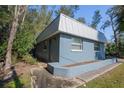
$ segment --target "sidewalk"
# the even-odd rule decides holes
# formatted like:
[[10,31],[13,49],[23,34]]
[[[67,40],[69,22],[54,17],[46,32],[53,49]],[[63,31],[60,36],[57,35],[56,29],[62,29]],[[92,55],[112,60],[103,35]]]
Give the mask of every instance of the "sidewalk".
[[84,81],[85,83],[90,81],[103,74],[113,69],[121,64],[122,63],[116,63],[114,64],[108,65],[104,67],[94,71],[91,71],[87,73],[82,74],[76,77],[76,79],[78,79]]

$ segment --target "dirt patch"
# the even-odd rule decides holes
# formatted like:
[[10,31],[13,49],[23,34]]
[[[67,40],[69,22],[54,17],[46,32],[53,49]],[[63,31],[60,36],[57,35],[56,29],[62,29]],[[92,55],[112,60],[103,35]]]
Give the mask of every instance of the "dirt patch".
[[6,75],[7,76],[5,76],[0,80],[1,82],[0,83],[0,87],[15,88],[15,87],[18,88],[27,88],[31,87],[31,79],[30,70],[33,68],[42,68],[46,67],[46,64],[42,63],[39,63],[31,65],[23,62],[19,62],[15,64],[9,69],[8,70],[8,71]]
[[41,67],[45,68],[46,66],[46,64],[44,63],[40,63],[33,65],[27,64],[23,62],[19,62],[14,65],[17,73],[18,75],[26,73],[30,73],[30,70],[33,68],[41,68]]
[[15,67],[17,74],[21,75],[20,74],[31,72],[30,71],[30,69],[34,67],[37,67],[37,65],[32,65],[21,62],[20,62],[16,64],[15,63]]

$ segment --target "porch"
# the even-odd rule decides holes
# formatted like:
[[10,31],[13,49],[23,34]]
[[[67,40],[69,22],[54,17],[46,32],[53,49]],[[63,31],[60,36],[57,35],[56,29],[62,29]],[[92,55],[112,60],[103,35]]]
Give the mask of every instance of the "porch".
[[53,75],[58,76],[65,77],[69,77],[70,78],[75,77],[82,74],[92,71],[94,71],[106,66],[111,64],[115,64],[116,63],[116,59],[114,58],[112,59],[100,60],[96,61],[84,62],[77,63],[73,64],[75,63],[71,64],[59,64],[59,62],[52,63],[48,63],[48,68],[47,66],[48,71],[52,73]]

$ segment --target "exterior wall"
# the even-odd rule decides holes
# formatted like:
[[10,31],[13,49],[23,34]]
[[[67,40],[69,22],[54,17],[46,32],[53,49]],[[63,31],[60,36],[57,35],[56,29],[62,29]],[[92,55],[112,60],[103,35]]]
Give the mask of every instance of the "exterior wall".
[[[67,64],[86,61],[91,61],[96,60],[96,54],[95,56],[96,51],[94,49],[94,41],[93,41],[86,39],[82,39],[83,46],[83,50],[81,51],[72,51],[71,49],[72,37],[76,37],[74,36],[73,36],[65,34],[59,34],[61,35],[57,34],[59,35],[53,36],[53,37],[39,43],[36,48],[36,55],[38,58],[39,59],[43,59],[44,61],[51,62],[59,62],[61,64]],[[100,52],[98,52],[98,58],[101,59],[105,59],[105,55],[104,44],[102,43],[100,43]],[[43,46],[45,41],[47,41],[47,49],[45,52]],[[55,40],[53,43],[54,38]]]
[[[91,61],[96,60],[94,46],[94,41],[93,41],[86,39],[82,39],[83,46],[83,50],[81,51],[72,51],[71,49],[72,37],[75,37],[70,35],[64,34],[60,34],[60,48],[59,52],[60,50],[59,59],[59,63],[62,64],[67,64],[86,61]],[[101,42],[100,47],[101,45],[99,55],[99,59],[104,59],[104,54],[105,56],[104,51],[104,44],[102,43]]]
[[105,59],[105,47],[104,43],[101,43],[100,46],[100,55],[101,55],[100,59]]
[[[44,43],[45,41],[43,41],[38,44],[37,43],[36,50],[35,50],[35,55],[39,60],[48,61],[49,60],[49,50],[48,49],[46,51],[43,50]],[[49,40],[46,40],[48,42]],[[48,43],[48,46],[49,46],[49,43]],[[49,48],[49,47],[48,48]]]
[[50,37],[49,43],[50,41],[49,46],[50,47],[49,50],[50,50],[49,53],[50,51],[49,58],[49,62],[59,62],[59,34],[55,36],[51,38]]
[[[53,36],[53,37],[39,43],[36,47],[36,49],[35,54],[38,59],[41,60],[49,62],[58,62],[59,60],[59,35],[55,35],[57,36]],[[44,50],[44,42],[47,41],[47,48],[48,49]]]

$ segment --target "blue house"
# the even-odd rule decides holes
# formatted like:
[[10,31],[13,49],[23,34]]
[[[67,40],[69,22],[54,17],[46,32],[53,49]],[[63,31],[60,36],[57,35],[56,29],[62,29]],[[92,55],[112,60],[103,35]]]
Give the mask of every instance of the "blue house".
[[48,63],[48,70],[55,75],[67,77],[72,77],[80,74],[89,71],[99,68],[111,63],[112,62],[100,62],[103,61],[105,58],[105,45],[106,41],[107,41],[105,36],[104,33],[97,31],[94,29],[82,23],[81,23],[74,19],[63,14],[60,14],[57,18],[52,21],[50,25],[41,33],[39,35],[37,39],[36,54],[37,58],[42,59]]

